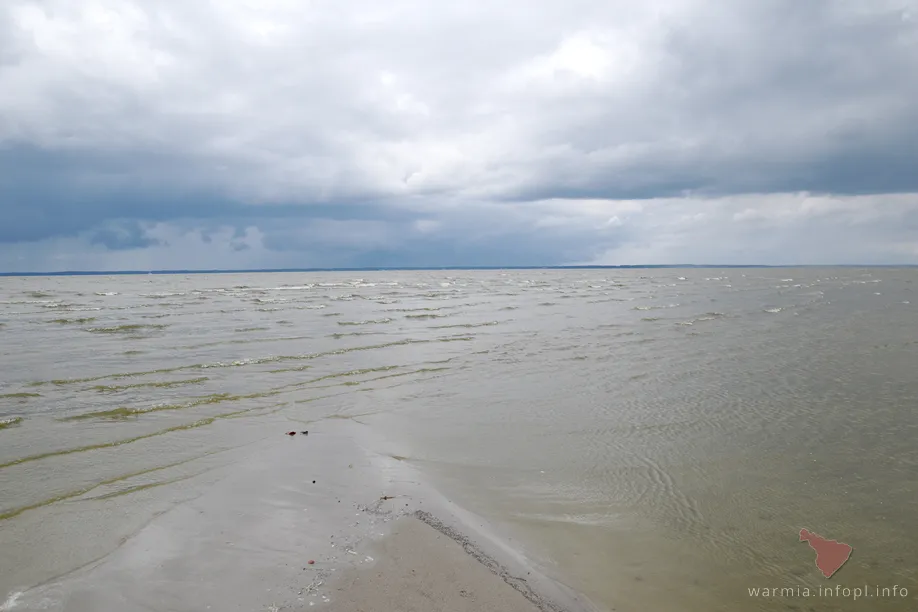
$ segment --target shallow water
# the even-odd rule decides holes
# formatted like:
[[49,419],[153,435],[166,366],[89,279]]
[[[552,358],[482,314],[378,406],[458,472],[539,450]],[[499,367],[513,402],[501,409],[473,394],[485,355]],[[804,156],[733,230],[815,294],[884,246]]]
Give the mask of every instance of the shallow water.
[[[0,278],[0,496],[0,596],[56,579],[115,551],[158,514],[176,512],[233,472],[251,468],[253,450],[286,427],[345,418],[366,430],[366,445],[422,472],[453,500],[493,521],[550,574],[614,610],[914,610],[918,591],[918,534],[912,529],[918,478],[915,360],[918,352],[913,269],[528,270]],[[850,560],[830,581],[817,572],[812,551],[796,540],[801,526],[855,547]],[[909,590],[908,597],[852,597],[750,596],[751,588],[864,586]]]

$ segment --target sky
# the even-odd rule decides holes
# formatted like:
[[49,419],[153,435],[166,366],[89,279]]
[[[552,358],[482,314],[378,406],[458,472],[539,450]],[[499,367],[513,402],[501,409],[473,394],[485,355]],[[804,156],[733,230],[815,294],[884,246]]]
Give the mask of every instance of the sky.
[[696,264],[918,264],[918,0],[463,0],[220,0],[4,0],[0,5],[0,271],[345,267]]

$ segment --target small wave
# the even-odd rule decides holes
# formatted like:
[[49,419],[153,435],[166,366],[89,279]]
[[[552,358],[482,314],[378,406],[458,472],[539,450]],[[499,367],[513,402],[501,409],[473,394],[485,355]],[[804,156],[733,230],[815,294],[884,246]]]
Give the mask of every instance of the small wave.
[[40,394],[31,392],[16,392],[14,393],[0,394],[0,399],[26,399],[38,397],[41,397]]
[[184,292],[157,292],[159,293],[140,294],[140,297],[158,299],[162,299],[170,297],[175,297],[184,296],[187,294]]
[[679,323],[679,325],[691,326],[696,323],[710,321],[719,319],[725,316],[724,313],[716,312],[709,312],[688,321],[684,321]]
[[127,324],[125,325],[106,327],[97,327],[85,328],[85,331],[93,333],[117,334],[120,333],[137,333],[149,330],[160,330],[169,326],[162,324]]
[[60,310],[67,312],[98,312],[103,309],[100,307],[70,307],[68,308],[61,308]]
[[664,309],[675,308],[681,305],[677,303],[670,303],[672,304],[662,305],[638,306],[633,307],[632,310],[644,311]]
[[63,318],[50,320],[49,323],[60,324],[87,324],[92,322],[97,319],[94,317],[86,317],[84,318]]
[[473,328],[499,325],[500,321],[488,321],[490,322],[475,323],[457,324],[445,325],[433,326],[432,329],[440,329],[463,328]]
[[9,418],[0,419],[0,430],[1,430],[15,426],[21,423],[24,420],[20,417],[7,417]]
[[374,320],[352,321],[338,321],[338,325],[345,326],[354,326],[374,324],[383,324],[390,323],[394,320],[390,318],[385,318],[381,319]]
[[95,292],[96,297],[97,296],[112,296],[119,295],[119,293],[117,292]]
[[388,309],[388,311],[393,312],[412,312],[427,311],[425,312],[433,311],[437,311],[441,309],[440,307],[422,307],[418,308],[402,308]]
[[340,332],[331,334],[327,336],[335,339],[340,339],[345,337],[360,336],[378,335],[382,332],[357,331],[353,332],[340,333]]
[[781,312],[785,309],[781,307],[775,307],[773,308],[766,308],[765,307],[764,312],[771,313],[777,313]]
[[115,392],[140,388],[172,388],[187,385],[197,384],[208,381],[208,377],[199,377],[199,378],[171,381],[161,381],[155,382],[137,383],[126,385],[98,385],[91,388],[100,392]]
[[69,309],[77,307],[75,304],[58,301],[53,301],[51,302],[45,302],[40,304],[41,308],[54,309]]

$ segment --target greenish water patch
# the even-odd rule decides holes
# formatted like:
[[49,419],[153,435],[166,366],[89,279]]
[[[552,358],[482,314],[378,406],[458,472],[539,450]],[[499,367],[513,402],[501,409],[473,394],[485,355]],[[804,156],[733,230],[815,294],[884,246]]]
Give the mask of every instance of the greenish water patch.
[[192,345],[177,347],[182,350],[190,350],[218,346],[228,344],[248,344],[274,342],[309,340],[311,336],[297,336],[295,337],[289,337],[267,338],[262,337],[256,338],[235,339],[216,341]]
[[126,488],[118,491],[89,498],[80,501],[103,501],[158,487],[167,485],[191,479],[199,474],[192,474],[163,481],[142,484]]
[[96,320],[96,317],[86,317],[84,318],[64,318],[54,319],[48,322],[58,324],[87,324],[92,322]]
[[[258,359],[243,360],[229,363],[193,364],[144,371],[108,374],[91,377],[68,379],[58,379],[47,381],[35,381],[28,383],[28,386],[35,387],[47,385],[63,385],[92,382],[108,379],[120,379],[175,372],[192,369],[204,369],[220,367],[239,367],[249,365],[289,361],[307,360],[359,351],[374,350],[398,346],[439,342],[470,341],[475,339],[470,336],[430,339],[404,339],[381,344],[361,346],[339,349],[317,353],[288,356],[275,356]],[[280,372],[289,370],[276,370]]]
[[52,297],[52,293],[41,291],[29,291],[24,293],[31,298],[38,299]]
[[335,317],[340,316],[343,314],[339,312],[329,312],[327,313],[323,313],[319,316],[328,317]]
[[238,328],[234,330],[237,333],[245,333],[261,331],[267,331],[270,329],[266,327],[248,327],[246,328]]
[[423,314],[411,314],[405,315],[405,318],[410,319],[418,319],[422,320],[431,319],[442,318],[448,315],[428,313]]
[[20,417],[9,417],[11,418],[0,419],[0,430],[6,429],[20,424],[24,420]]
[[434,368],[423,368],[406,372],[404,372],[386,375],[374,378],[366,382],[381,380],[390,378],[406,376],[417,374],[431,373],[449,370],[449,367],[438,367]]
[[173,381],[162,381],[141,383],[137,383],[126,385],[98,385],[91,388],[100,392],[114,392],[138,388],[172,388],[186,385],[202,383],[210,379],[207,377],[200,377],[196,378]]
[[[170,427],[156,432],[115,441],[95,444],[63,450],[47,452],[23,457],[0,464],[0,469],[53,457],[63,456],[95,450],[117,447],[143,440],[179,431],[191,430],[209,425],[221,419],[226,419],[264,409],[266,407],[254,407],[227,413],[219,414],[196,421],[192,423]],[[0,519],[9,518],[6,514],[0,514]],[[32,507],[37,507],[43,503]]]
[[109,327],[99,327],[87,328],[84,330],[93,333],[113,334],[126,333],[132,334],[145,331],[160,330],[169,327],[165,324],[126,324],[122,325]]
[[280,390],[261,393],[256,393],[244,395],[235,395],[227,393],[215,394],[196,398],[189,402],[174,404],[165,404],[142,408],[128,407],[122,407],[109,410],[86,413],[63,418],[62,421],[70,421],[92,419],[124,419],[155,412],[182,410],[200,406],[261,397],[266,397],[280,393]]
[[18,392],[16,393],[0,394],[0,399],[25,399],[30,398],[41,397],[40,393],[22,392]]
[[17,508],[0,513],[0,520],[12,518],[30,510],[36,509],[62,501],[82,496],[102,486],[110,485],[125,480],[127,480],[155,472],[175,467],[224,451],[220,450],[214,450],[201,455],[166,465],[147,469],[119,476],[99,482],[99,483],[53,497],[34,504]]
[[356,332],[336,333],[330,334],[329,337],[336,339],[340,339],[345,337],[358,336],[373,335],[377,335],[381,332],[379,332],[354,331]]
[[289,368],[285,368],[269,370],[268,373],[278,373],[289,372],[304,371],[312,368],[312,365],[303,365],[295,367]]
[[108,379],[119,379],[137,377],[148,375],[175,372],[187,369],[206,367],[201,364],[184,366],[178,366],[170,368],[163,368],[154,370],[126,373],[121,373],[109,374],[91,377],[68,379],[56,379],[48,381],[35,381],[28,383],[28,386],[36,387],[50,384],[59,386],[62,385],[91,382]]
[[129,356],[140,355],[146,353],[146,351],[138,350],[129,350],[123,352],[124,355]]
[[309,380],[304,383],[298,383],[297,386],[302,386],[330,379],[357,376],[377,372],[390,371],[402,367],[402,366],[393,365],[391,366],[384,366],[372,368],[357,369],[338,373],[330,374]]

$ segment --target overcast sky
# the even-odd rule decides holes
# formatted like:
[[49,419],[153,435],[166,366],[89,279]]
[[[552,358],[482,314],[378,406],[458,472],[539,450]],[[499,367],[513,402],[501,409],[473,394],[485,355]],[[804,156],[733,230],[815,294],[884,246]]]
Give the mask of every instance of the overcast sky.
[[116,269],[696,263],[918,263],[918,0],[465,0],[459,3],[430,0],[3,0],[0,4],[0,271]]

